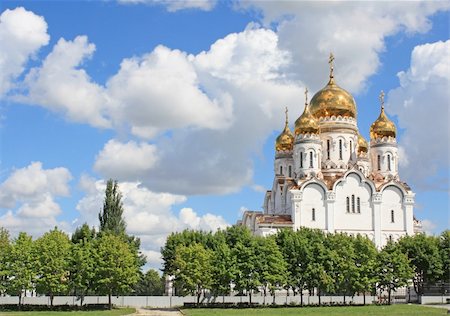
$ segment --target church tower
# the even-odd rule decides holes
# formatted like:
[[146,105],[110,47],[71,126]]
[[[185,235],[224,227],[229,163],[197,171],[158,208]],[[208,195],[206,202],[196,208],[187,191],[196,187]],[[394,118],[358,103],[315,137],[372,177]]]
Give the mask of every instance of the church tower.
[[274,171],[276,175],[289,178],[293,177],[293,151],[294,137],[289,127],[288,122],[288,111],[287,106],[285,110],[286,117],[284,130],[282,132],[277,138],[275,144],[275,149],[276,153],[275,156]]
[[370,132],[370,156],[373,174],[375,179],[398,179],[398,156],[396,138],[396,129],[395,125],[386,115],[384,109],[384,93],[382,90],[380,96],[381,110],[380,114],[375,122],[371,125]]

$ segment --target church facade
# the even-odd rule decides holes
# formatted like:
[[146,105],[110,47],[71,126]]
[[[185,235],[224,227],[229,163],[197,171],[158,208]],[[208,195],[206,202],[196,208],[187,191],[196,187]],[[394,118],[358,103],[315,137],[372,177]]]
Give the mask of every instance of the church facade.
[[330,77],[326,86],[315,94],[308,104],[307,91],[304,112],[295,122],[294,134],[290,131],[287,112],[284,130],[276,139],[274,169],[275,174],[272,189],[266,192],[262,211],[246,211],[238,224],[248,226],[254,234],[264,236],[275,233],[282,228],[290,228],[296,230],[302,227],[316,228],[331,233],[343,232],[353,236],[359,234],[369,237],[379,249],[386,244],[388,240],[395,240],[405,235],[411,235],[421,230],[421,224],[413,216],[414,193],[408,185],[400,180],[398,169],[399,156],[396,139],[397,130],[394,124],[387,116],[384,110],[384,93],[380,94],[381,108],[379,116],[370,127],[370,144],[359,133],[357,123],[357,109],[355,101],[351,94],[337,85],[333,75],[333,56],[330,55]]

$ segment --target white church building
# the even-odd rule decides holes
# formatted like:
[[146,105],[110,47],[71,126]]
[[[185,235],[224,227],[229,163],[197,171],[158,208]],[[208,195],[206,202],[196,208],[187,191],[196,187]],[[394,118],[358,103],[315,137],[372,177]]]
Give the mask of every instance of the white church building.
[[304,112],[295,122],[294,134],[289,128],[287,110],[284,131],[276,138],[274,168],[275,174],[272,189],[266,192],[262,211],[246,211],[238,224],[247,226],[254,234],[264,236],[275,233],[282,228],[290,228],[296,230],[302,227],[315,228],[332,233],[342,232],[351,235],[360,234],[369,237],[379,249],[386,244],[388,240],[395,240],[405,235],[411,235],[421,230],[421,223],[415,219],[413,214],[414,194],[410,187],[400,180],[398,169],[399,158],[396,137],[396,126],[386,115],[384,109],[384,92],[380,94],[381,108],[379,116],[370,127],[370,144],[358,132],[356,103],[351,94],[337,85],[333,75],[333,56],[330,55],[330,78],[326,86],[315,94],[308,105],[307,92]]

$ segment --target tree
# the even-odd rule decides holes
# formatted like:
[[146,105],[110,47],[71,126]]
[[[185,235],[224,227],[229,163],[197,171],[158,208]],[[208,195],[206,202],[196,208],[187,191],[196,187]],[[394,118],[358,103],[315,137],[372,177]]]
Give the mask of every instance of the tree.
[[[89,234],[82,239],[78,239],[76,243],[72,245],[70,259],[70,286],[73,290],[74,294],[78,296],[81,300],[81,305],[83,305],[84,298],[88,292],[93,290],[93,282],[95,275],[96,262],[94,248],[94,240],[90,238]],[[74,240],[73,235],[71,240]]]
[[373,242],[366,237],[364,237],[358,234],[354,240],[354,244],[355,252],[357,255],[355,259],[355,263],[357,271],[357,278],[355,279],[354,286],[355,291],[361,293],[362,291],[364,298],[364,305],[366,302],[366,292],[371,290],[375,288],[376,282],[376,278],[377,250]]
[[8,268],[10,276],[8,283],[8,293],[19,296],[19,309],[22,303],[22,296],[27,290],[31,290],[35,276],[34,269],[33,246],[32,237],[23,232],[22,231],[14,241],[7,256],[9,263]]
[[217,231],[214,236],[214,240],[212,262],[212,267],[213,271],[212,275],[211,290],[214,296],[222,295],[224,301],[224,296],[230,293],[231,287],[231,283],[233,280],[236,272],[235,265],[235,259],[230,248],[226,242],[225,235],[225,231]]
[[55,229],[46,233],[35,242],[35,253],[37,272],[37,292],[44,294],[49,295],[51,306],[53,306],[53,300],[55,295],[60,294],[65,294],[68,289],[69,271],[70,249],[71,244],[68,236],[64,233],[55,227]]
[[446,229],[440,236],[439,241],[439,246],[442,263],[443,273],[441,279],[444,282],[449,282],[450,280],[450,230]]
[[105,233],[95,240],[94,247],[94,251],[96,263],[95,270],[95,281],[94,279],[95,289],[101,294],[108,295],[108,300],[109,308],[112,309],[112,303],[111,298],[113,294],[117,295],[125,293],[131,289],[139,280],[139,269],[136,263],[136,257],[134,251],[124,236],[117,236],[110,233]]
[[149,269],[145,274],[141,274],[138,282],[135,287],[135,291],[134,291],[136,295],[140,295],[159,296],[164,294],[164,279],[157,271],[153,269]]
[[7,284],[9,273],[7,263],[8,265],[8,254],[10,249],[10,245],[9,232],[5,229],[2,227],[0,227],[0,296],[5,294],[7,288]]
[[377,272],[378,286],[381,290],[388,291],[388,302],[391,303],[391,292],[399,287],[406,286],[408,282],[414,275],[413,270],[410,266],[409,258],[399,249],[398,245],[392,242],[390,242],[378,253],[377,262],[378,260]]
[[110,178],[107,182],[102,212],[99,215],[100,226],[99,228],[100,232],[109,232],[118,235],[125,235],[126,224],[123,218],[123,208],[122,195],[118,187],[118,182],[111,179]]
[[85,223],[81,226],[76,228],[73,234],[72,233],[71,242],[75,244],[81,242],[90,241],[94,239],[96,235],[95,227],[91,228],[90,228],[87,223]]
[[212,252],[204,248],[202,244],[194,243],[188,246],[179,246],[176,250],[176,252],[174,264],[176,268],[175,277],[175,284],[187,292],[197,296],[197,305],[199,304],[202,291],[205,289],[210,288],[212,280]]
[[416,234],[412,236],[405,236],[398,241],[398,245],[401,251],[409,258],[414,270],[413,284],[416,291],[419,295],[423,295],[424,284],[429,283],[433,283],[440,279],[441,275],[443,274],[441,257],[439,250],[439,239],[433,236],[427,236],[423,233],[419,234]]

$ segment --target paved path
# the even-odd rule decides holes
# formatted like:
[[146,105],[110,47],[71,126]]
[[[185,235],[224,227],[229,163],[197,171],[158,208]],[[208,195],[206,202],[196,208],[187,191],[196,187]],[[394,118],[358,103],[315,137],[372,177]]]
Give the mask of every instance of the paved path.
[[136,311],[137,312],[131,315],[136,315],[159,316],[182,316],[182,315],[178,310],[172,309],[151,309],[137,308]]

